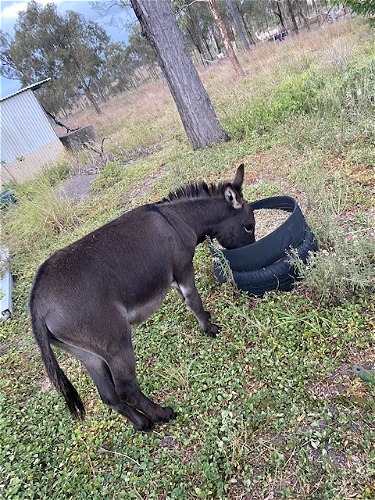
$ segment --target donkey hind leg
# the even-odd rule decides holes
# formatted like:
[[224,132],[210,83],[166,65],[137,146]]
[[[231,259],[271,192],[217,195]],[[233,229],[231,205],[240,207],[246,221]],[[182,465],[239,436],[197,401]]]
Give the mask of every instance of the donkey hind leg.
[[111,345],[111,355],[106,360],[112,376],[116,392],[120,400],[124,401],[144,414],[154,423],[163,422],[167,422],[175,417],[173,409],[169,407],[163,407],[155,403],[144,395],[141,391],[135,375],[135,360],[133,348],[129,339],[123,337],[117,346]]
[[201,298],[195,286],[194,273],[194,269],[192,266],[178,276],[174,276],[175,281],[174,284],[182,296],[187,306],[193,311],[202,329],[211,337],[215,337],[219,330],[219,327],[210,321],[211,314],[204,310]]
[[107,405],[128,419],[135,429],[145,431],[150,430],[154,424],[150,419],[131,406],[120,400],[116,393],[113,379],[107,364],[102,358],[92,353],[76,347],[55,340],[51,343],[68,352],[78,359],[84,365],[95,384],[97,388],[103,403]]

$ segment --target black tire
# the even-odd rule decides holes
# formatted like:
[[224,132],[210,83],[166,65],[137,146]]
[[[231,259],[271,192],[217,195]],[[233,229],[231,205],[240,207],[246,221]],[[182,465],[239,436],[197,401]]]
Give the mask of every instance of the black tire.
[[[298,205],[295,199],[287,196],[277,196],[264,199],[251,203],[252,207],[255,211],[259,209],[275,209],[284,210],[291,213],[287,220],[268,235],[252,244],[232,250],[222,250],[223,254],[230,264],[232,271],[244,272],[245,271],[254,271],[269,266],[285,256],[285,249],[291,247],[295,248],[300,244],[304,237],[305,229],[307,224],[301,210]],[[217,253],[213,247],[211,250],[213,254]]]
[[[291,264],[287,252],[284,248],[284,257],[272,264],[257,270],[244,272],[232,271],[234,281],[240,289],[245,291],[251,295],[262,296],[265,292],[274,290],[289,291],[292,289],[294,284],[299,277],[297,268]],[[317,251],[318,247],[316,239],[313,233],[308,226],[305,226],[303,240],[295,249],[301,260],[306,263],[310,252]],[[226,281],[226,277],[222,270],[222,266],[215,264],[215,273],[219,282],[222,283]]]

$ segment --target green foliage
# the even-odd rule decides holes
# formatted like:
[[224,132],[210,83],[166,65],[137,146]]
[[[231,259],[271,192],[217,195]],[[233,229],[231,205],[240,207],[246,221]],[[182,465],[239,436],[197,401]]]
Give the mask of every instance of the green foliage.
[[309,295],[315,299],[327,304],[340,304],[346,299],[352,299],[360,294],[367,293],[371,294],[374,290],[375,276],[375,243],[373,237],[364,234],[357,240],[349,235],[347,237],[336,230],[330,234],[331,238],[329,247],[324,241],[328,235],[326,230],[321,237],[321,251],[315,255],[310,257],[309,267],[300,266],[301,274],[304,278],[303,287]]
[[338,0],[334,0],[331,2],[335,5],[343,5],[348,7],[354,12],[365,17],[369,17],[373,23],[375,19],[375,4],[374,0],[346,0],[342,1]]
[[15,34],[13,39],[6,34],[2,34],[1,43],[2,74],[9,78],[18,78],[25,86],[49,77],[53,78],[53,84],[43,87],[40,91],[41,101],[50,112],[55,113],[62,108],[69,108],[72,103],[72,99],[85,92],[90,99],[92,85],[98,82],[99,69],[102,65],[104,48],[110,39],[105,31],[96,22],[88,21],[79,14],[73,11],[69,11],[64,15],[58,14],[56,5],[49,3],[44,7],[33,0],[28,3],[26,10],[20,12],[15,28]]
[[60,198],[51,187],[56,182],[56,178],[66,173],[65,166],[61,164],[41,175],[36,181],[14,186],[14,191],[19,202],[8,210],[4,217],[5,224],[4,235],[13,251],[30,250],[35,246],[54,238],[62,233],[72,231],[80,222],[79,208],[68,198]]
[[50,186],[54,186],[60,184],[63,180],[67,179],[70,173],[70,166],[68,161],[61,161],[45,169],[44,176],[47,181],[50,185]]
[[106,189],[115,185],[123,179],[123,172],[124,168],[117,164],[113,163],[109,163],[100,173],[99,177],[91,183],[91,191],[94,192],[100,191]]
[[319,79],[313,74],[309,72],[294,75],[294,76],[277,86],[269,97],[254,97],[250,103],[246,103],[241,111],[231,118],[231,122],[227,124],[230,134],[237,138],[242,139],[254,137],[254,135],[261,135],[272,130],[273,127],[286,120],[289,116],[299,114],[305,114],[310,110],[313,98],[317,95],[320,85]]

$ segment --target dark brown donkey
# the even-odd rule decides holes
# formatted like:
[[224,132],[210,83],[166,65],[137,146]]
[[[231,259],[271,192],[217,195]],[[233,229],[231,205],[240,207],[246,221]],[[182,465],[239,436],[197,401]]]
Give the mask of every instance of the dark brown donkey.
[[124,416],[139,430],[149,430],[156,422],[168,422],[174,415],[173,409],[155,404],[141,392],[136,376],[135,359],[132,344],[131,325],[142,322],[157,310],[171,286],[175,286],[194,313],[203,330],[214,338],[219,328],[210,321],[210,314],[204,310],[194,282],[193,257],[196,245],[204,240],[206,235],[217,240],[224,247],[233,248],[252,243],[254,239],[254,218],[252,208],[243,200],[241,191],[244,175],[244,166],[240,165],[233,181],[209,186],[205,183],[191,184],[172,193],[159,203],[142,206],[126,213],[49,257],[41,266],[36,275],[31,293],[29,307],[33,330],[49,379],[64,397],[71,412],[75,417],[84,418],[85,410],[80,397],[60,367],[51,346],[56,346],[70,353],[83,363],[97,387],[103,402]]

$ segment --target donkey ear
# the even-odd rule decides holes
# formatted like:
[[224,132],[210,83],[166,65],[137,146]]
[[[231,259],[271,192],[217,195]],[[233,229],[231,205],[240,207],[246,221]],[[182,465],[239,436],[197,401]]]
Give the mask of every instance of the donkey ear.
[[242,164],[238,167],[233,183],[233,187],[239,191],[240,191],[243,183],[244,177],[244,164]]
[[239,209],[242,207],[243,203],[242,199],[240,196],[233,187],[229,183],[224,190],[224,194],[226,201],[232,205],[235,209]]

